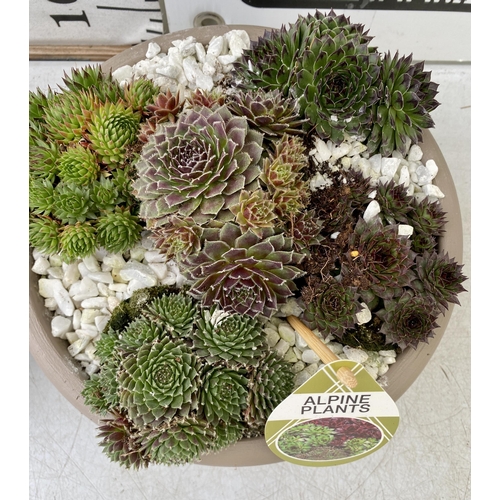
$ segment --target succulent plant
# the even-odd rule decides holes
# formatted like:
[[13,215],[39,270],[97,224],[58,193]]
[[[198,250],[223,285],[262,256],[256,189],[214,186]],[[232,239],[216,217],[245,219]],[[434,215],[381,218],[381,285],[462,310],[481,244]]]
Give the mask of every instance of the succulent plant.
[[224,311],[250,315],[254,317],[259,314],[269,317],[297,289],[293,280],[299,277],[302,273],[296,266],[304,257],[293,250],[293,240],[281,233],[276,235],[271,228],[263,228],[263,235],[261,239],[250,230],[243,232],[239,226],[233,223],[227,223],[220,229],[208,230],[202,252],[188,256],[182,264],[192,284],[191,291],[195,297],[200,298],[203,306],[219,305]]
[[97,215],[93,204],[90,197],[90,190],[88,186],[81,186],[76,183],[58,183],[54,190],[53,207],[51,213],[64,224],[74,224],[77,222],[83,223],[88,219],[96,219]]
[[140,224],[139,217],[132,215],[128,209],[123,209],[117,208],[114,212],[110,212],[99,218],[96,225],[96,235],[98,244],[112,253],[122,253],[126,250],[133,247],[140,239],[143,228]]
[[164,92],[158,93],[153,103],[148,104],[146,108],[148,115],[147,120],[141,124],[139,138],[142,142],[146,143],[148,140],[150,135],[154,134],[159,123],[168,122],[174,123],[176,121],[177,117],[183,109],[185,101],[183,90],[181,88],[174,94],[168,89]]
[[186,106],[192,108],[209,107],[207,108],[216,109],[224,105],[226,101],[226,95],[219,87],[215,87],[211,90],[195,89],[187,96],[186,101]]
[[302,129],[306,121],[301,118],[298,112],[296,99],[290,98],[285,98],[278,88],[268,92],[262,89],[257,89],[254,91],[242,92],[242,91],[232,94],[228,103],[228,107],[234,114],[246,117],[250,124],[268,137],[279,137],[285,134],[295,134],[302,135],[306,132]]
[[265,334],[259,322],[255,319],[248,315],[224,313],[213,307],[209,310],[205,310],[197,322],[198,329],[193,333],[194,345],[198,356],[207,360],[211,364],[218,363],[222,361],[227,362],[230,366],[235,364],[244,365],[254,365],[263,351]]
[[437,303],[432,296],[425,294],[416,294],[409,290],[405,290],[403,294],[395,299],[384,301],[384,308],[375,313],[384,321],[380,331],[385,334],[387,343],[396,343],[402,350],[408,346],[417,347],[419,343],[424,342],[428,343],[428,339],[436,335],[434,330],[438,327],[436,320],[440,313]]
[[[64,252],[64,259],[76,259],[87,255],[90,250],[102,245],[110,252],[127,250],[136,243],[144,225],[137,219],[138,201],[132,195],[131,179],[134,174],[132,167],[141,144],[138,138],[140,122],[146,119],[146,106],[161,89],[145,78],[137,79],[122,89],[119,83],[95,65],[73,70],[63,78],[65,85],[59,92],[50,89],[46,92],[30,92],[30,133],[29,150],[30,172],[29,196],[30,204],[30,246],[42,245],[45,252]],[[34,227],[44,228],[43,234],[36,235]],[[64,235],[63,246],[59,238]],[[51,230],[58,226],[58,231]],[[53,236],[54,242],[48,241]]]
[[212,110],[206,107],[185,110],[175,124],[165,123],[159,125],[155,133],[144,147],[140,158],[136,165],[137,177],[133,184],[135,194],[140,201],[140,215],[150,227],[160,226],[169,215],[192,217],[197,223],[204,223],[213,219],[224,220],[234,218],[228,208],[237,202],[241,189],[251,189],[260,173],[259,161],[262,151],[262,135],[248,127],[246,119],[233,116],[226,106]]
[[294,249],[307,255],[311,254],[309,249],[313,246],[318,245],[326,238],[320,234],[323,227],[323,221],[316,216],[314,209],[297,214],[298,215],[292,219],[292,222],[287,230],[287,231],[293,239]]
[[74,225],[68,224],[63,227],[60,233],[60,252],[62,257],[65,262],[71,262],[78,258],[82,258],[92,255],[96,249],[96,229],[90,222],[76,222]]
[[395,149],[404,155],[408,138],[414,143],[422,141],[422,129],[434,127],[434,122],[429,114],[440,104],[435,100],[438,85],[430,80],[431,72],[423,71],[424,65],[423,61],[413,64],[411,55],[404,57],[399,57],[398,51],[393,57],[388,51],[382,62],[381,78],[383,87],[380,100],[374,104],[375,113],[373,126],[367,142],[368,150],[372,152],[379,152],[384,156],[390,156]]
[[235,215],[235,219],[243,231],[250,230],[259,237],[263,237],[263,228],[270,228],[274,227],[274,219],[278,218],[274,211],[275,205],[266,192],[261,189],[250,192],[243,190],[240,193],[240,197],[238,203],[228,208]]
[[187,217],[183,218],[172,215],[162,225],[151,230],[150,238],[154,241],[155,247],[169,259],[173,258],[179,261],[191,254],[197,252],[201,249],[201,243],[203,231],[202,227],[196,223],[192,217]]
[[106,102],[97,108],[88,124],[88,139],[90,143],[90,147],[96,152],[99,161],[107,165],[115,165],[124,162],[127,154],[127,148],[136,141],[139,128],[139,124],[141,116],[139,112],[134,111],[132,107],[126,107],[122,102],[116,103]]
[[172,338],[189,337],[192,332],[195,321],[198,315],[198,309],[192,297],[182,294],[170,293],[172,294],[165,294],[152,300],[144,309],[143,315],[155,323],[161,325],[161,328]]
[[60,226],[59,222],[49,217],[42,216],[40,217],[30,217],[29,228],[29,240],[33,247],[39,249],[44,254],[50,255],[55,254],[59,251],[60,246]]
[[110,460],[118,463],[126,468],[135,468],[133,469],[147,468],[151,460],[143,449],[140,436],[132,421],[116,410],[111,413],[110,417],[103,419],[98,429],[98,438],[102,438],[99,444],[103,448],[103,452],[107,455]]
[[265,423],[276,406],[287,397],[290,395],[294,387],[294,375],[290,368],[290,364],[282,359],[275,352],[270,352],[261,358],[258,365],[252,373],[249,383],[250,390],[248,394],[248,402],[246,410],[244,412],[244,419],[247,425],[252,428],[261,428]]
[[197,394],[199,386],[199,364],[196,357],[191,354],[183,342],[173,342],[168,337],[161,340],[143,344],[134,355],[128,356],[121,365],[123,370],[119,376],[119,385],[120,405],[126,409],[131,420],[139,427],[159,425],[163,420],[168,420],[175,416],[186,416],[198,407]]
[[342,340],[344,332],[350,328],[354,328],[356,320],[356,315],[361,309],[361,304],[358,299],[359,295],[354,287],[344,285],[336,279],[330,276],[322,279],[312,276],[307,279],[307,285],[301,288],[301,296],[306,306],[302,319],[306,325],[313,329],[318,329],[325,339],[330,334]]
[[[126,467],[146,467],[150,464],[181,464],[195,461],[205,454],[223,449],[249,434],[262,435],[264,418],[291,392],[294,377],[290,364],[270,352],[265,343],[264,327],[258,320],[241,314],[230,314],[216,308],[204,309],[184,291],[169,286],[158,286],[138,290],[116,307],[96,344],[95,354],[99,358],[100,370],[85,381],[82,396],[92,411],[105,416],[99,428],[100,443],[108,457]],[[247,412],[249,402],[252,408]]]
[[200,404],[208,421],[216,424],[220,421],[227,423],[239,421],[241,412],[245,408],[248,390],[248,380],[244,373],[227,368],[210,368],[202,376],[202,387],[200,393]]
[[58,174],[62,182],[69,183],[78,182],[82,185],[88,185],[98,178],[101,170],[96,157],[90,149],[79,144],[77,144],[65,150],[57,160]]
[[408,214],[412,209],[412,205],[413,197],[407,194],[407,188],[402,184],[397,184],[392,180],[386,183],[379,183],[377,186],[376,200],[378,201],[382,215],[388,223],[397,223],[408,224]]
[[194,462],[209,452],[215,452],[237,441],[241,436],[241,426],[237,424],[218,425],[218,426],[211,425],[204,419],[193,416],[175,418],[159,427],[141,433],[142,448],[154,463],[169,465],[179,465]]
[[308,164],[308,160],[306,154],[306,146],[300,137],[286,135],[279,138],[268,151],[268,155],[263,161],[263,170],[261,175],[261,179],[264,183],[273,193],[281,189],[285,189],[297,186],[303,175],[303,170]]
[[414,233],[411,238],[412,248],[416,253],[422,253],[426,251],[431,252],[437,248],[438,242],[438,238],[443,235],[445,230],[446,216],[439,201],[432,201],[427,198],[419,202],[414,199],[411,204],[412,210],[408,212],[408,224],[414,228]]
[[345,132],[362,135],[369,135],[372,116],[372,106],[379,100],[380,84],[380,57],[376,49],[368,46],[372,38],[367,36],[362,25],[351,24],[349,19],[331,12],[326,15],[318,12],[313,16],[299,17],[297,21],[287,29],[269,31],[253,45],[250,51],[245,51],[242,63],[235,65],[236,74],[244,88],[280,89],[286,98],[290,96],[297,99],[301,116],[307,119],[305,128],[313,128],[315,133],[322,138],[329,138],[336,143],[342,142]]
[[361,290],[369,290],[379,297],[385,299],[389,299],[411,283],[415,276],[411,269],[416,255],[410,248],[410,242],[407,236],[398,236],[398,230],[397,225],[383,225],[379,222],[366,222],[362,219],[359,219],[349,241],[349,251],[342,255],[341,279],[346,286],[354,286]]
[[467,278],[461,273],[463,265],[458,264],[454,259],[449,257],[448,253],[438,252],[430,253],[426,252],[416,257],[416,272],[418,280],[414,287],[423,293],[430,294],[437,302],[444,315],[449,303],[460,304],[457,295],[465,290],[462,284]]

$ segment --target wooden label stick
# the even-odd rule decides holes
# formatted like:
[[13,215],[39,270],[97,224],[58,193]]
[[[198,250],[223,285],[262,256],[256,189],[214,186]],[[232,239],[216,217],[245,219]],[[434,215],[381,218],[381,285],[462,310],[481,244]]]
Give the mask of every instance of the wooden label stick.
[[[323,363],[327,364],[333,361],[341,359],[333,353],[314,333],[295,316],[291,315],[286,318],[288,322],[307,343],[310,348],[318,355]],[[357,386],[357,379],[350,369],[346,367],[341,367],[335,372],[341,382],[345,384],[348,388],[353,388]]]

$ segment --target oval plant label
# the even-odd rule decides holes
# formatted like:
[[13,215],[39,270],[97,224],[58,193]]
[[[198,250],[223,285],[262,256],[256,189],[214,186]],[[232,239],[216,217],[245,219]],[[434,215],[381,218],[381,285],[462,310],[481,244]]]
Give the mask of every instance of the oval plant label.
[[[315,467],[341,465],[364,457],[376,451],[389,442],[399,426],[399,411],[394,401],[364,368],[361,364],[346,360],[338,360],[324,366],[280,404],[274,410],[267,421],[265,429],[265,437],[268,447],[281,459],[295,464]],[[336,375],[336,371],[343,366],[348,367],[356,377],[357,385],[352,389],[341,383]]]

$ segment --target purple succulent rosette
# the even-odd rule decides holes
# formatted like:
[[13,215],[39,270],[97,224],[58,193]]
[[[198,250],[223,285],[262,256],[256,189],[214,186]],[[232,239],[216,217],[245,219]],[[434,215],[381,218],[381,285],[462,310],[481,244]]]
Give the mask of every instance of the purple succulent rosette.
[[261,171],[258,163],[262,153],[262,134],[249,128],[245,118],[233,116],[225,105],[214,110],[204,107],[188,109],[180,115],[177,122],[160,124],[145,146],[136,167],[138,178],[133,184],[135,194],[141,202],[140,216],[145,219],[149,227],[159,226],[171,214],[192,218],[198,223],[202,224],[213,219],[230,220],[235,218],[228,208],[238,203],[240,192],[244,189],[253,190]]
[[204,247],[200,253],[188,256],[182,264],[189,280],[193,282],[191,292],[196,297],[200,299],[203,306],[210,306],[217,304],[225,311],[247,314],[253,317],[261,314],[269,318],[297,289],[294,280],[304,274],[297,266],[305,256],[293,250],[293,240],[281,233],[277,234],[270,228],[262,228],[262,238],[250,230],[243,231],[239,226],[233,223],[227,223],[220,229],[207,229]]

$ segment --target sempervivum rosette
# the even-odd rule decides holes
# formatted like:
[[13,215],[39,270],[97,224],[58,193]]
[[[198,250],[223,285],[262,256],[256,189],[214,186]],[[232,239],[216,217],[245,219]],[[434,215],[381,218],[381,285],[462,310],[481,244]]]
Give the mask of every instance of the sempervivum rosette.
[[193,334],[195,348],[198,356],[207,360],[209,364],[224,362],[234,365],[235,363],[244,365],[256,363],[256,359],[260,356],[264,348],[265,334],[259,322],[248,315],[232,314],[213,308],[209,310],[204,310],[197,322],[198,329]]
[[136,163],[137,179],[134,183],[135,194],[141,202],[140,213],[150,227],[159,226],[171,214],[192,218],[199,223],[204,223],[212,219],[234,219],[228,208],[238,202],[240,190],[252,189],[260,173],[259,161],[262,153],[262,134],[250,129],[245,118],[234,116],[225,105],[215,110],[205,107],[185,110],[174,124],[168,123],[160,124],[143,149],[140,160]]
[[384,322],[380,330],[386,337],[386,343],[396,343],[402,350],[408,346],[417,347],[420,342],[428,342],[428,339],[434,336],[434,331],[438,326],[436,320],[440,313],[439,309],[436,302],[433,297],[427,294],[421,294],[417,295],[407,289],[401,296],[396,299],[383,302],[385,307],[376,313]]
[[143,427],[147,424],[158,424],[163,420],[167,420],[176,415],[186,416],[193,409],[197,407],[197,393],[199,381],[198,371],[199,365],[196,357],[192,355],[182,342],[174,342],[166,338],[161,340],[142,345],[134,356],[127,357],[122,364],[123,371],[119,376],[121,406],[127,409],[129,415],[136,425]]
[[276,234],[272,228],[262,228],[262,239],[248,229],[245,233],[237,224],[227,223],[220,229],[206,230],[206,240],[201,253],[187,257],[183,264],[186,272],[192,283],[191,293],[201,300],[202,305],[209,306],[217,304],[225,311],[255,316],[261,314],[268,317],[277,310],[279,305],[285,303],[287,298],[293,295],[296,288],[294,280],[303,274],[297,267],[304,256],[293,250],[293,240],[281,234]]

